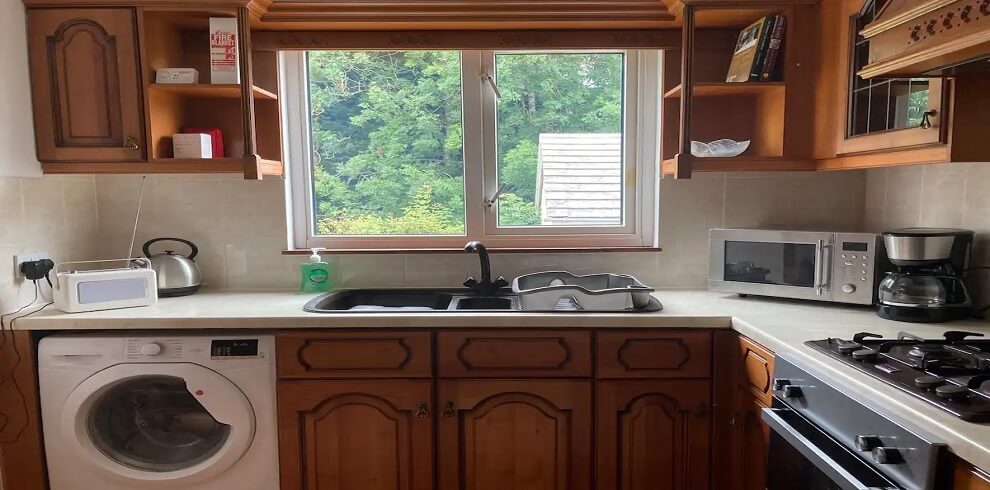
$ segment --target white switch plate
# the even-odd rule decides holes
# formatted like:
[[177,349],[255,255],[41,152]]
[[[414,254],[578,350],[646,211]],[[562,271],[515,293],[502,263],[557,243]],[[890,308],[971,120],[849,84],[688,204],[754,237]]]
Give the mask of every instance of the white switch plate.
[[23,280],[25,276],[20,269],[21,264],[25,262],[35,261],[45,259],[51,259],[50,255],[46,252],[35,252],[33,253],[27,253],[14,255],[13,259],[14,265],[14,274],[15,280]]

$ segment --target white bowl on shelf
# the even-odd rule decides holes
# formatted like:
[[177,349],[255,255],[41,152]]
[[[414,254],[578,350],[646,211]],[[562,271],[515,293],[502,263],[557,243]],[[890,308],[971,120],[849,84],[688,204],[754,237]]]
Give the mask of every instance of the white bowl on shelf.
[[751,143],[750,140],[736,142],[738,141],[728,139],[721,139],[709,143],[705,143],[697,141],[691,141],[691,154],[696,157],[702,158],[719,157],[735,157],[740,155],[748,149]]

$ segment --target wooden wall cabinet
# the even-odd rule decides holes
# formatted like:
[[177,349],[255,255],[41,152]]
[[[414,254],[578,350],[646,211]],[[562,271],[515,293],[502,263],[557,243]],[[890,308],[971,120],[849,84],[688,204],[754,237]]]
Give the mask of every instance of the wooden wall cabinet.
[[[45,173],[125,174],[184,173],[240,173],[251,180],[282,173],[281,124],[278,101],[279,81],[276,52],[252,53],[249,9],[222,2],[180,6],[139,2],[115,8],[77,8],[69,2],[59,2],[60,8],[36,8],[32,1],[27,11],[33,106],[38,158]],[[241,84],[212,84],[210,79],[209,20],[213,17],[237,18]],[[218,128],[223,132],[224,152],[209,159],[174,158],[172,136],[188,128]],[[198,69],[201,83],[177,85],[155,83],[157,69],[178,67]]]
[[28,12],[28,31],[37,152],[39,160],[50,162],[139,162],[145,159],[146,151],[141,81],[139,75],[138,41],[135,10],[130,8],[105,9],[33,9]]
[[[705,490],[709,488],[711,429],[711,332],[701,331],[658,330],[652,331],[532,330],[455,330],[400,332],[287,332],[278,335],[280,472],[283,488],[310,490],[427,489],[452,490],[632,490],[658,488]],[[622,359],[633,370],[617,370],[615,363]]]

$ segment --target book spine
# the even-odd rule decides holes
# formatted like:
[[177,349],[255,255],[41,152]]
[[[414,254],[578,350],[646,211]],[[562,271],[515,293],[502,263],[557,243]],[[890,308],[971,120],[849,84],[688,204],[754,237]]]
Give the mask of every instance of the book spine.
[[767,16],[764,20],[764,25],[761,31],[759,41],[757,45],[756,52],[750,71],[749,81],[759,81],[762,68],[769,47],[769,43],[774,26],[775,16]]
[[787,17],[782,15],[778,15],[770,42],[764,65],[761,72],[760,81],[769,81],[774,78],[776,67],[782,48],[784,37],[786,31]]

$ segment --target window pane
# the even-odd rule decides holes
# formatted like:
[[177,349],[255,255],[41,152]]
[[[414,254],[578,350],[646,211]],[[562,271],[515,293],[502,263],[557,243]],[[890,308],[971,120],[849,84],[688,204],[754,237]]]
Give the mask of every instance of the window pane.
[[461,61],[458,51],[320,51],[308,53],[309,94],[312,140],[313,223],[316,235],[464,235],[465,228]]
[[495,60],[497,85],[502,96],[498,103],[497,120],[498,181],[506,186],[506,192],[498,201],[498,226],[621,226],[623,222],[623,117],[624,53],[498,53]]
[[928,110],[929,94],[929,79],[900,79],[894,81],[891,88],[890,109],[892,128],[899,129],[920,126],[924,113]]

